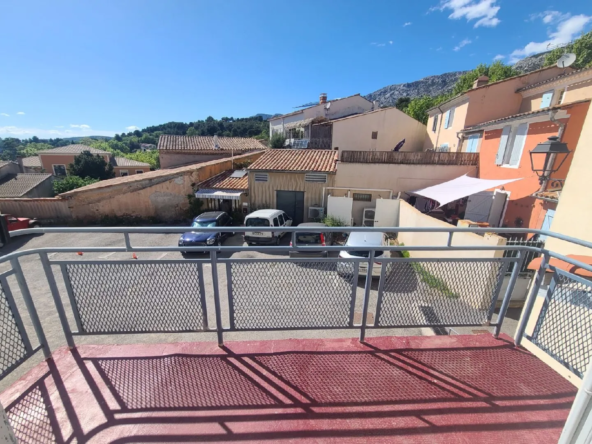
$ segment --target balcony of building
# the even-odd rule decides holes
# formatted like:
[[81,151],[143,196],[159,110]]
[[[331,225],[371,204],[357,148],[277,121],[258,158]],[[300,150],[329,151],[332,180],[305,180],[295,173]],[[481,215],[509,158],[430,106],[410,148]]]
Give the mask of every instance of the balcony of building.
[[344,163],[359,163],[421,165],[443,165],[474,166],[478,166],[479,162],[479,153],[455,152],[433,151],[412,152],[404,151],[349,151],[345,150],[340,153],[340,160]]
[[[297,227],[280,247],[211,246],[158,246],[154,238],[183,232],[182,228],[42,228],[12,233],[20,248],[0,258],[2,404],[13,434],[21,442],[330,442],[502,442],[541,443],[570,442],[582,417],[581,400],[591,377],[585,378],[592,351],[591,285],[577,270],[592,271],[592,267],[533,245],[459,245],[466,232],[486,233],[484,229],[399,228],[381,245],[360,250],[338,245],[321,247],[328,254],[310,258],[319,248],[296,246]],[[515,283],[532,252],[542,256],[521,315],[514,320],[506,318]],[[65,233],[73,245],[40,248],[21,235],[29,233]],[[392,239],[399,235],[437,232],[446,239],[443,245],[399,245]],[[121,242],[111,244],[102,240],[105,233],[121,235]],[[242,231],[243,227],[203,229],[211,232]],[[206,252],[180,257],[181,250]],[[373,231],[377,229],[347,227],[347,231]],[[519,234],[528,230],[488,229]],[[545,298],[538,297],[541,287],[547,288]],[[576,268],[556,266],[559,260]],[[276,228],[261,228],[262,232],[278,232]],[[590,244],[561,236],[582,246]]]

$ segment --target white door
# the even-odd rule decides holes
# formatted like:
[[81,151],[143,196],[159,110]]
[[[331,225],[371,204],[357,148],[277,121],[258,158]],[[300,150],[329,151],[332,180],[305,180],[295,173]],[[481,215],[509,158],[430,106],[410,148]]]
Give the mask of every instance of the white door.
[[493,197],[493,201],[490,210],[488,222],[491,227],[500,227],[502,224],[502,217],[506,204],[508,196],[504,191],[495,190]]
[[399,205],[399,199],[376,199],[376,208],[374,222],[374,227],[398,227]]
[[469,196],[465,214],[465,219],[475,222],[488,222],[491,208],[493,201],[493,192],[484,191],[486,192],[480,192]]
[[328,196],[327,209],[327,216],[342,220],[346,225],[351,226],[352,224],[352,216],[353,198],[345,197],[338,197]]

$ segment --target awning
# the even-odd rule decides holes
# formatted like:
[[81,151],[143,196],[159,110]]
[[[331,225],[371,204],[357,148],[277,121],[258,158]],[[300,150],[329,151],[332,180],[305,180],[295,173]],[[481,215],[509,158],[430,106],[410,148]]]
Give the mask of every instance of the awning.
[[240,196],[246,192],[244,191],[227,191],[208,189],[200,189],[194,194],[198,198],[216,199],[231,200],[240,200]]
[[433,186],[410,192],[412,194],[419,195],[437,201],[440,207],[450,202],[493,188],[522,179],[520,178],[516,179],[494,180],[473,178],[464,175],[455,179]]
[[314,119],[315,118],[307,118],[309,119],[305,119],[298,121],[284,124],[284,129],[287,130],[295,128],[301,128],[309,125]]

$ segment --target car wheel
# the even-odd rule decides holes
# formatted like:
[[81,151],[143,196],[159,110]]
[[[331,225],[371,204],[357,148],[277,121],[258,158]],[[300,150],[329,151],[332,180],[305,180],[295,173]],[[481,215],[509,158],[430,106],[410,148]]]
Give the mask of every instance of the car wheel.
[[275,245],[278,246],[279,246],[281,242],[281,238],[279,236],[276,240]]
[[222,246],[223,242],[221,238],[219,238],[217,242],[217,246],[219,247]]

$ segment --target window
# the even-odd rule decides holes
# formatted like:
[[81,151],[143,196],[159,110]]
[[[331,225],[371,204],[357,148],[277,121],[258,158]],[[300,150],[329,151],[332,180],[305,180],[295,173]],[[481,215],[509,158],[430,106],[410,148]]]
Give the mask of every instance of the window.
[[123,177],[127,176],[129,175],[128,170],[120,170],[120,176]]
[[449,144],[447,143],[442,143],[437,149],[438,152],[449,152]]
[[496,156],[496,164],[511,167],[517,167],[520,162],[528,131],[528,123],[524,123],[513,127],[508,125],[503,128],[497,155]]
[[434,132],[434,134],[437,130],[438,119],[438,115],[435,115],[433,121],[432,128],[432,132]]
[[274,225],[275,227],[279,227],[280,225],[278,217],[275,217],[273,220]]
[[52,165],[53,170],[53,174],[56,176],[66,176],[67,174],[66,166],[61,164],[57,164],[59,165]]
[[373,131],[371,135],[372,140],[373,139],[377,139],[378,133],[377,131]]
[[477,153],[478,146],[480,138],[480,134],[473,134],[468,137],[467,147],[466,152],[469,153]]
[[138,174],[142,174],[143,172],[143,170],[136,170],[135,173]]
[[453,123],[455,108],[452,108],[446,112],[444,116],[445,121],[444,122],[444,128],[446,129],[451,127]]
[[255,182],[268,182],[268,174],[266,173],[255,173],[254,176]]
[[284,219],[283,214],[280,214],[278,217],[280,224],[281,225],[283,226],[285,223]]
[[551,106],[551,104],[553,96],[554,91],[548,91],[543,94],[540,106],[540,109],[545,108]]
[[325,174],[312,173],[309,173],[305,174],[305,182],[324,183],[328,182],[327,181],[327,175]]
[[371,194],[361,193],[353,193],[353,199],[354,201],[358,201],[371,202],[372,198],[372,196]]

